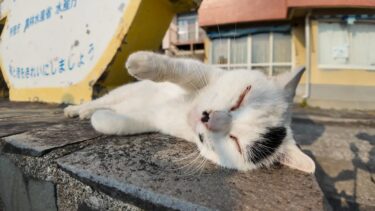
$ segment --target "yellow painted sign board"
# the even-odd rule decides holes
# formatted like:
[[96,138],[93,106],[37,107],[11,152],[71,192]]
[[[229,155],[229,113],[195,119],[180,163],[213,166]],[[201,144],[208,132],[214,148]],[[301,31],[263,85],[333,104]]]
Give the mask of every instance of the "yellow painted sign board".
[[11,101],[33,101],[63,103],[81,103],[92,99],[94,85],[108,90],[131,80],[123,66],[128,55],[134,51],[147,49],[151,50],[158,49],[165,32],[176,12],[188,10],[197,6],[198,2],[190,0],[117,0],[106,1],[98,0],[16,0],[3,0],[0,5],[0,20],[6,19],[0,42],[0,66],[5,80],[9,88],[9,96]]

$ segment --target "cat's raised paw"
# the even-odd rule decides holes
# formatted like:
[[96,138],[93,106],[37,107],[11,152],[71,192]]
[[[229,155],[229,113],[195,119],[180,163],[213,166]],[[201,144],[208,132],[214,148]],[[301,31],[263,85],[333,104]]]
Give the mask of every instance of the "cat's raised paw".
[[144,51],[140,51],[135,53],[134,53],[129,56],[125,65],[127,69],[129,74],[136,78],[140,80],[144,79],[155,80],[153,81],[158,81],[160,75],[158,72],[158,60],[161,55],[156,54],[151,52]]

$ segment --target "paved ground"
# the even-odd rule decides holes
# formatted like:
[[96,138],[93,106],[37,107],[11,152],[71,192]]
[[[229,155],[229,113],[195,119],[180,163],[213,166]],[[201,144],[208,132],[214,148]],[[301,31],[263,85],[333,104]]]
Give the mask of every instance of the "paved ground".
[[293,125],[296,140],[300,143],[302,148],[315,159],[317,166],[316,175],[320,186],[334,210],[375,210],[375,129],[374,125],[375,119],[374,112],[344,111],[331,111],[316,109],[304,109],[298,108],[295,115],[299,117],[304,113],[306,118],[295,118]]

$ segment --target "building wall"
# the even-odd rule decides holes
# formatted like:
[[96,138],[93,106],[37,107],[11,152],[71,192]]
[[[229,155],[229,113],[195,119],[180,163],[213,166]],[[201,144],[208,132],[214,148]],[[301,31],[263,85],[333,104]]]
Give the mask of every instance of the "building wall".
[[312,79],[312,84],[323,84],[340,85],[363,86],[375,86],[375,71],[366,70],[362,69],[348,69],[326,70],[318,68],[318,21],[312,21]]
[[[350,109],[368,109],[375,110],[375,70],[353,69],[320,69],[318,66],[318,21],[314,20],[311,23],[311,75],[310,86],[311,90],[310,97],[307,101],[308,104],[312,106],[317,106],[325,108]],[[295,64],[296,66],[305,64],[305,40],[304,25],[293,27],[293,40],[295,48]],[[302,97],[306,94],[305,88],[306,82],[306,74],[304,74],[297,92],[300,101]]]
[[200,25],[206,27],[226,24],[239,23],[256,22],[267,21],[284,20],[288,18],[288,15],[292,15],[288,11],[295,9],[318,8],[375,8],[375,0],[295,0],[222,0],[211,0],[209,1],[203,1],[199,10],[199,21]]
[[[311,24],[311,55],[310,90],[310,95],[306,102],[311,106],[315,106],[325,108],[348,109],[366,109],[375,110],[375,71],[371,70],[357,69],[320,69],[318,66],[318,21],[312,19]],[[305,26],[303,22],[293,25],[291,35],[292,33],[293,51],[293,65],[294,67],[306,65],[305,32]],[[306,94],[306,87],[307,73],[305,73],[302,78],[297,93],[297,102],[301,102]],[[211,51],[212,42],[208,39],[205,42],[205,47],[206,63],[210,63]]]
[[[203,30],[200,28],[196,19],[196,12],[191,11],[186,13],[177,14],[173,19],[167,31],[164,36],[162,44],[162,52],[168,55],[178,57],[185,57],[192,58],[204,61],[204,40],[206,36]],[[181,24],[186,21],[187,25],[185,29],[185,27],[180,28]],[[189,21],[185,19],[191,19]]]

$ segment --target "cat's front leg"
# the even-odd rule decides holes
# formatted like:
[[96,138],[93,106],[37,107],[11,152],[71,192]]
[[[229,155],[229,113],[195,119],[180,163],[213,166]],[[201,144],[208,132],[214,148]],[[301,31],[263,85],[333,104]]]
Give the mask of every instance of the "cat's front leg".
[[215,68],[212,66],[204,64],[201,62],[191,59],[172,58],[167,56],[145,51],[140,51],[130,55],[126,63],[126,67],[128,70],[129,74],[140,80],[148,79],[157,82],[167,81],[175,83],[188,90],[195,91],[202,88],[208,84],[209,82],[222,73],[222,70]]
[[74,117],[79,116],[80,119],[89,119],[91,116],[98,108],[94,107],[92,107],[86,104],[81,104],[83,105],[71,105],[65,108],[64,111],[64,115],[71,118]]
[[131,114],[132,116],[125,115],[116,113],[111,110],[98,110],[92,115],[91,119],[91,123],[94,129],[99,132],[103,134],[110,135],[126,135],[143,133],[148,132],[156,132],[158,131],[149,120],[144,116],[147,114],[136,112]]
[[164,80],[163,74],[165,74],[164,70],[166,69],[159,66],[163,66],[165,62],[163,60],[162,55],[158,55],[151,52],[141,51],[132,54],[129,56],[125,65],[128,71],[128,73],[134,77],[139,80],[147,80],[145,79],[151,80],[156,82],[160,82]]

